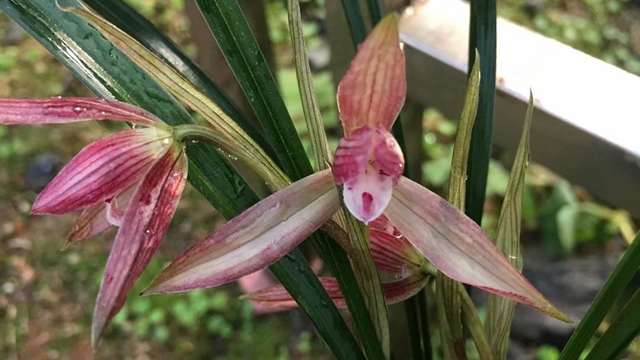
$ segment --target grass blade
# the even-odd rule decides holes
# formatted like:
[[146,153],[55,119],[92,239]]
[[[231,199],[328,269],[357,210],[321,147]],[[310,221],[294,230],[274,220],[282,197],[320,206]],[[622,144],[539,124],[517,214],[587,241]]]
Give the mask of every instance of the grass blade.
[[[448,191],[448,201],[454,206],[464,211],[465,207],[465,199],[468,161],[471,135],[477,111],[480,79],[480,57],[476,56],[475,62],[470,74],[466,95],[454,145]],[[443,299],[449,329],[451,333],[442,339],[450,339],[454,343],[447,345],[453,348],[460,354],[464,354],[464,341],[462,329],[461,300],[459,294],[460,284],[441,273],[439,273],[437,292],[443,294],[437,295]]]
[[[496,244],[514,266],[520,271],[522,270],[523,260],[520,248],[521,216],[525,174],[530,159],[530,144],[529,139],[534,107],[532,94],[530,94],[528,106],[521,139],[516,154],[502,207],[498,225]],[[487,317],[486,324],[487,336],[490,340],[492,353],[499,359],[506,359],[511,324],[516,302],[490,294],[487,304]]]
[[600,324],[615,302],[617,300],[633,277],[637,274],[640,267],[640,234],[638,234],[627,249],[593,302],[571,337],[569,341],[561,353],[559,360],[577,360],[594,334]]
[[367,0],[368,7],[371,18],[372,27],[373,26],[374,26],[382,19],[383,15],[382,8],[380,4],[379,0]]
[[482,75],[477,114],[471,141],[470,154],[468,162],[468,178],[466,196],[466,214],[479,224],[481,222],[484,203],[491,146],[492,128],[494,112],[496,65],[496,0],[471,0],[469,55],[469,74],[477,51],[482,60],[480,71]]
[[346,18],[350,29],[350,33],[353,41],[354,47],[363,42],[367,35],[367,31],[363,16],[359,5],[358,0],[342,0],[343,7]]
[[327,169],[332,162],[332,155],[328,143],[314,86],[313,79],[307,55],[307,49],[303,30],[303,26],[299,3],[297,0],[288,0],[289,20],[289,24],[297,77],[305,119],[311,141],[315,161],[316,171]]
[[309,162],[272,74],[262,53],[236,0],[195,0],[218,43],[249,102],[258,118],[276,152],[277,157],[285,173],[295,180],[311,174],[312,170]]
[[617,316],[589,353],[585,360],[615,360],[640,333],[640,289],[638,289]]

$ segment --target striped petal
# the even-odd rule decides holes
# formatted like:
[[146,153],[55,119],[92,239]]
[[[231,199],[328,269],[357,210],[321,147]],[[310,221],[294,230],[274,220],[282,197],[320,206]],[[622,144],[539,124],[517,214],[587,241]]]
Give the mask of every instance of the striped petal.
[[379,125],[389,131],[405,101],[406,91],[405,61],[404,54],[401,48],[396,14],[392,14],[384,18],[371,33],[360,47],[347,72],[339,84],[337,97],[340,117],[343,125],[345,136],[349,136],[353,131],[366,125],[375,128]]
[[392,177],[394,182],[398,180],[404,171],[404,158],[400,147],[396,140],[390,132],[380,127],[377,128],[374,143],[374,158],[377,165],[381,172],[382,173]]
[[390,222],[384,215],[382,215],[369,224],[370,238],[370,248],[374,262],[379,269],[391,274],[405,276],[419,271],[425,259]]
[[[108,220],[107,215],[107,204],[104,202],[99,202],[84,209],[74,223],[73,227],[63,248],[79,243],[105,232],[113,226],[113,223]],[[117,197],[118,205],[121,209],[126,209],[137,186],[130,187]]]
[[535,308],[563,321],[570,320],[556,308],[521,275],[477,224],[442,198],[418,184],[404,177],[395,186],[393,198],[388,207],[385,214],[410,242],[435,266],[450,278],[511,299]]
[[170,134],[155,128],[122,131],[99,140],[87,146],[67,164],[39,195],[34,204],[32,210],[32,214],[62,214],[82,209],[92,204],[112,198],[139,180],[168,145]]
[[[249,300],[253,303],[267,309],[272,309],[276,311],[280,311],[297,308],[297,304],[292,298],[282,285],[276,285],[256,292],[251,294],[244,295],[243,298]],[[394,304],[403,301],[416,294],[423,289],[427,282],[428,278],[423,275],[417,274],[399,280],[383,283],[382,285],[387,304]],[[320,278],[321,283],[337,307],[345,310],[347,307],[344,297],[335,278]]]
[[341,185],[355,178],[364,171],[367,165],[370,151],[373,144],[374,131],[365,126],[351,134],[350,136],[340,139],[339,144],[334,157],[333,172],[336,184]]
[[182,148],[175,143],[151,168],[145,176],[136,190],[127,209],[121,226],[117,235],[107,263],[101,287],[94,310],[92,330],[92,342],[94,347],[102,332],[112,318],[122,307],[130,290],[139,276],[146,267],[155,253],[165,235],[177,206],[186,182],[187,174],[187,159]]
[[149,294],[179,292],[212,287],[232,281],[266,267],[284,256],[327,221],[340,208],[338,194],[329,169],[312,175],[296,182],[264,199],[235,218],[189,249],[167,267],[144,293]]
[[112,100],[84,98],[72,98],[54,97],[49,99],[0,99],[0,124],[9,125],[26,125],[67,123],[91,120],[111,120],[126,121],[136,125],[151,126],[157,126],[162,123],[158,118],[142,109],[128,104]]

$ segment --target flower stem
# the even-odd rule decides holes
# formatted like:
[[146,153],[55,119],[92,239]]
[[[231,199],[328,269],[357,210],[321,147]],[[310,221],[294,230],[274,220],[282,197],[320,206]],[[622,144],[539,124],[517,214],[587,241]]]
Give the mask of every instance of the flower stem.
[[202,141],[214,145],[222,151],[228,154],[231,159],[241,158],[250,168],[266,181],[266,185],[273,191],[283,188],[290,184],[290,180],[274,162],[267,156],[263,156],[250,149],[241,146],[241,144],[231,141],[208,126],[193,124],[186,124],[177,126],[173,128],[173,135],[176,140],[187,145],[191,142]]

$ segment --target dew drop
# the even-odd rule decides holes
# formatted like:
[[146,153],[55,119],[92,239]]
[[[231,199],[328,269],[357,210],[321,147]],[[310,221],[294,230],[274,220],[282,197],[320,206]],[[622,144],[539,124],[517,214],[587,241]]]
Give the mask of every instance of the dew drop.
[[57,96],[52,96],[51,99],[62,99],[62,96],[60,95],[55,95]]
[[80,107],[75,107],[73,110],[76,115],[80,115],[81,114],[85,111],[86,111],[86,108]]
[[165,144],[169,144],[170,140],[167,138],[163,140],[164,145]]
[[199,140],[191,140],[190,142],[191,144],[195,144],[199,143]]
[[148,229],[146,229],[145,231],[144,229],[144,233],[148,235],[152,232]]
[[231,160],[235,161],[238,160],[238,157],[231,154],[227,154],[227,157]]

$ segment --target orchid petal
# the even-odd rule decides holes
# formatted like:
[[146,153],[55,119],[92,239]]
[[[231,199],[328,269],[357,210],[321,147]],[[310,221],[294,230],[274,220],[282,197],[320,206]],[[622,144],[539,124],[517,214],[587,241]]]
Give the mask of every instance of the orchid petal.
[[391,199],[393,186],[393,178],[387,175],[381,174],[373,167],[368,164],[367,168],[356,177],[345,184],[343,192],[344,202],[349,211],[359,220],[367,224],[381,215]]
[[352,133],[350,136],[340,139],[335,155],[333,167],[333,173],[336,184],[341,185],[356,177],[364,171],[367,165],[370,148],[371,148],[374,131],[367,127],[364,127]]
[[411,245],[384,215],[371,222],[369,227],[370,235],[370,248],[374,262],[379,269],[389,273],[406,276],[407,275],[419,271],[425,258]]
[[161,122],[158,118],[142,109],[119,101],[100,99],[54,97],[49,99],[0,99],[0,124],[9,125],[23,125],[67,123],[91,120],[111,120],[126,121],[136,125],[151,126],[156,126]]
[[381,126],[389,131],[405,101],[406,91],[405,63],[404,54],[401,48],[398,28],[397,17],[393,14],[384,18],[375,28],[360,47],[347,72],[339,84],[337,97],[340,116],[343,125],[345,136],[349,136],[354,130],[366,125],[374,128]]
[[524,278],[512,265],[479,226],[457,209],[436,194],[403,176],[395,187],[394,194],[385,214],[410,242],[435,266],[450,278],[514,300],[535,308],[561,320],[566,321],[567,317],[557,309]]
[[[242,298],[249,300],[253,303],[267,309],[271,309],[275,311],[280,311],[297,308],[297,304],[282,285],[276,285],[250,294],[244,295]],[[382,283],[383,291],[384,291],[387,304],[394,304],[403,301],[416,294],[426,285],[428,278],[421,273],[398,280]],[[345,310],[347,307],[344,297],[335,278],[320,278],[321,283],[337,307]]]
[[62,214],[74,211],[115,196],[139,180],[168,145],[170,134],[155,128],[135,129],[119,132],[94,142],[86,147],[68,163],[40,194],[33,205],[32,214],[48,213],[55,214]]
[[266,267],[284,256],[327,221],[339,208],[339,197],[329,170],[325,170],[302,179],[266,198],[244,212],[189,249],[169,265],[150,286],[144,294],[152,294],[178,292],[217,286],[234,280]]
[[92,342],[94,347],[104,328],[123,306],[129,291],[139,276],[148,264],[155,253],[168,228],[186,183],[188,162],[184,150],[176,146],[166,152],[151,168],[145,176],[136,190],[126,211],[122,226],[119,230],[107,263],[101,287],[94,310],[92,330]]
[[376,132],[374,148],[374,158],[377,165],[383,173],[392,177],[396,182],[400,177],[404,170],[404,159],[401,148],[396,140],[390,132],[379,127]]
[[[86,208],[85,208],[76,220],[66,242],[63,247],[64,248],[86,240],[98,235],[106,231],[114,225],[113,223],[108,220],[107,215],[108,210],[105,202],[98,202]],[[126,209],[137,186],[130,187],[116,198],[121,209]]]

